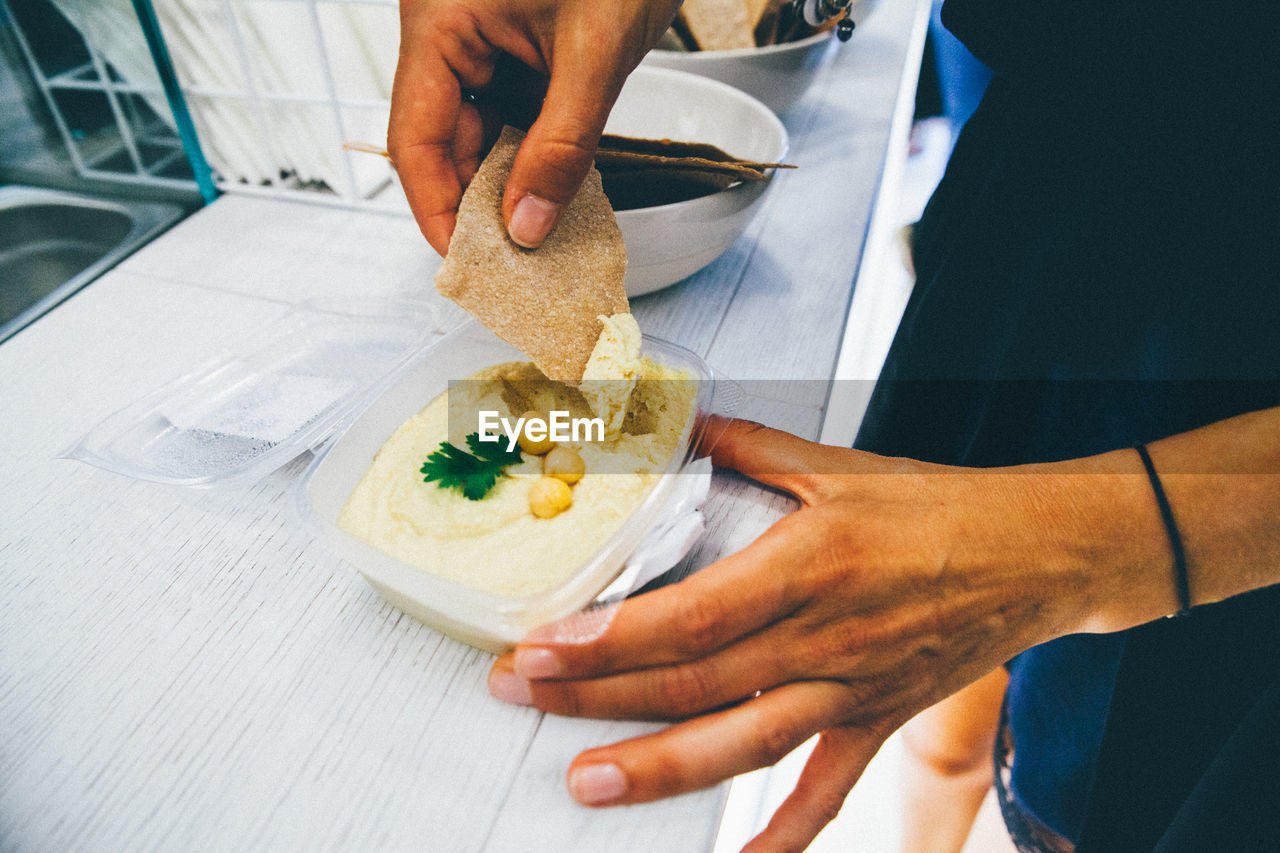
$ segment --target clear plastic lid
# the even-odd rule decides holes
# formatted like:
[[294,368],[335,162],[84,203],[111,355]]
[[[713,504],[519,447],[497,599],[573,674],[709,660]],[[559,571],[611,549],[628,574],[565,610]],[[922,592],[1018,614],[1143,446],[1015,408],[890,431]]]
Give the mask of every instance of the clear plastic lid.
[[232,351],[192,371],[106,418],[63,455],[142,480],[189,486],[241,485],[257,481],[302,453],[324,443],[376,397],[402,366],[440,334],[435,310],[423,303],[382,301],[374,303],[321,301],[304,303],[241,342]]

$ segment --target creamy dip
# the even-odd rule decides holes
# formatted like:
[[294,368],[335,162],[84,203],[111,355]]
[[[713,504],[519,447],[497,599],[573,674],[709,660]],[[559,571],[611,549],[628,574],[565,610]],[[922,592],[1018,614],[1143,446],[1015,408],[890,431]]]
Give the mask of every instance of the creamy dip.
[[521,464],[512,466],[483,499],[473,502],[458,492],[424,481],[420,468],[445,439],[465,450],[465,435],[475,431],[476,419],[459,415],[464,411],[496,410],[513,418],[532,408],[540,411],[567,410],[575,417],[592,414],[580,390],[545,378],[531,363],[513,362],[486,369],[433,400],[391,435],[350,497],[339,519],[340,528],[402,561],[465,586],[505,596],[527,596],[555,587],[579,569],[629,517],[665,470],[690,423],[695,387],[688,375],[641,358],[620,430],[602,442],[567,442],[584,460],[586,473],[573,487],[573,506],[551,519],[536,518],[529,510],[529,490],[541,474],[541,458],[525,453]]
[[612,438],[620,432],[630,396],[639,375],[641,364],[640,354],[642,335],[634,318],[630,313],[598,316],[602,324],[602,329],[586,365],[579,388],[593,413],[604,420],[604,433]]

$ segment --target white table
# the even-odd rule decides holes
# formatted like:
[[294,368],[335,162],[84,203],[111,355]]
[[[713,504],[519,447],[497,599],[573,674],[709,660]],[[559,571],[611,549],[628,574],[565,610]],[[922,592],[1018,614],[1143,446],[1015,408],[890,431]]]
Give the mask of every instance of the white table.
[[[99,419],[186,369],[211,358],[304,299],[349,294],[424,299],[440,304],[445,327],[463,318],[435,295],[429,283],[439,262],[408,219],[232,195],[199,212],[0,348],[5,403],[0,439],[0,850],[159,850],[706,851],[715,839],[727,786],[643,806],[591,811],[573,804],[564,787],[564,769],[579,750],[653,729],[646,724],[563,719],[493,701],[484,687],[490,656],[444,638],[391,608],[299,525],[291,498],[304,457],[244,491],[199,493],[133,481],[57,456]],[[884,0],[787,119],[797,171],[783,174],[748,233],[721,259],[687,282],[633,303],[643,329],[693,349],[739,380],[788,380],[755,401],[749,415],[810,436],[819,435],[843,345],[847,376],[859,343],[846,344],[846,322],[904,79],[913,87],[923,23],[918,0]],[[709,507],[710,532],[683,567],[686,572],[745,545],[792,504],[738,477],[718,473]]]

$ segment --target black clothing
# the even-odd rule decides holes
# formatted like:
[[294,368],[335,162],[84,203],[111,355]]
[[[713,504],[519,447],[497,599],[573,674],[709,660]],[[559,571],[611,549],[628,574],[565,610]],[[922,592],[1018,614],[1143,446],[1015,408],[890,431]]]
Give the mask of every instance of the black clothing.
[[[987,466],[1066,459],[1146,442],[1249,411],[1280,405],[1280,139],[1274,128],[1280,101],[1280,4],[1255,0],[1206,6],[1182,0],[948,0],[942,19],[996,75],[982,104],[961,135],[947,172],[915,232],[917,282],[858,439],[860,449],[953,464]],[[1280,672],[1280,588],[1272,588],[1116,635],[1063,638],[1012,660],[1007,714],[1015,744],[1011,790],[1040,822],[1089,851],[1255,849],[1203,844],[1223,818],[1214,808],[1233,798],[1280,814],[1280,782],[1256,783],[1257,755],[1274,755]],[[1272,819],[1240,822],[1246,836]]]

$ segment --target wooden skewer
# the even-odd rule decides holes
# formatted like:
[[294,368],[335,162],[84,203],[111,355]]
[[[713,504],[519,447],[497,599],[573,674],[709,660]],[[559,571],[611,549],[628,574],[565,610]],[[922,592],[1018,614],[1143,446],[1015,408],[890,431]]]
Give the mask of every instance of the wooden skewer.
[[348,150],[379,155],[389,160],[391,159],[389,153],[383,148],[374,144],[358,142],[345,142],[341,145],[344,150]]

